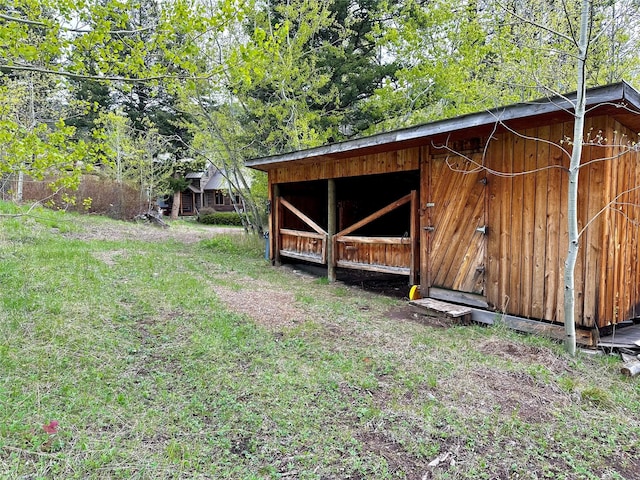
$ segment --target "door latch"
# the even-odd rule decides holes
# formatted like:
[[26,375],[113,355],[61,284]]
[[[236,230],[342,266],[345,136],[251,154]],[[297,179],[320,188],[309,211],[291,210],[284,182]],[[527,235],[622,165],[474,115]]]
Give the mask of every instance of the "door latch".
[[488,234],[487,233],[487,227],[488,226],[484,225],[477,228],[476,227],[476,231],[482,233],[484,235]]
[[432,232],[436,229],[432,226],[427,226],[422,228],[425,229],[423,230],[430,232]]

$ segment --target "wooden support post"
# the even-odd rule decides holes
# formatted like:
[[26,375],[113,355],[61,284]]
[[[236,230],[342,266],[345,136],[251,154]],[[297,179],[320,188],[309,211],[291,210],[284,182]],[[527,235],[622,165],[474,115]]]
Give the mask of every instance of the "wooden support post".
[[272,206],[273,214],[272,212],[273,221],[270,233],[270,239],[272,251],[271,258],[273,259],[274,265],[279,266],[281,265],[280,250],[281,250],[280,233],[281,224],[283,216],[280,193],[280,189],[278,184],[273,184],[273,202]]
[[419,220],[420,254],[420,292],[423,297],[429,296],[429,290],[431,286],[431,257],[430,244],[431,236],[429,228],[432,226],[432,211],[433,201],[431,171],[430,172],[431,160],[431,155],[428,147],[421,147],[420,152],[420,204],[418,209],[420,220]]
[[334,236],[336,233],[336,224],[337,226],[336,217],[337,213],[336,202],[336,188],[334,179],[328,179],[328,207],[327,250],[327,274],[329,282],[336,282],[336,277],[335,250]]
[[419,204],[419,199],[417,191],[413,190],[411,193],[410,212],[410,229],[411,247],[410,274],[409,285],[416,285],[418,282],[420,266],[419,231],[419,216],[418,212]]

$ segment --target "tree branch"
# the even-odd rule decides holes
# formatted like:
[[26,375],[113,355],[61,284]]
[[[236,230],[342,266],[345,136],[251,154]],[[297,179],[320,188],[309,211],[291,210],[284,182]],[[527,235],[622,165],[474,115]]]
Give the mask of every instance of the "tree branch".
[[[42,22],[21,18],[0,13],[0,19],[11,22],[25,24],[25,25],[49,28],[52,26],[43,22]],[[132,34],[139,33],[151,30],[157,26],[150,26],[132,30],[110,30],[105,33],[118,35],[125,34]],[[60,29],[67,32],[78,33],[90,33],[94,30],[88,29],[79,29],[60,26]]]
[[498,5],[507,13],[512,15],[521,21],[527,23],[543,30],[567,41],[573,44],[576,43],[575,39],[567,35],[552,29],[546,26],[532,20],[526,18],[520,15],[516,12],[505,7],[502,3],[498,2]]
[[91,75],[74,73],[62,70],[53,70],[44,68],[22,65],[18,65],[0,64],[0,70],[4,69],[12,71],[22,71],[40,73],[50,75],[55,75],[78,80],[90,80],[106,82],[142,83],[168,79],[183,80],[189,79],[194,80],[209,80],[210,76],[200,77],[196,77],[184,75],[180,76],[164,75],[160,75],[151,77],[139,78],[116,76]]

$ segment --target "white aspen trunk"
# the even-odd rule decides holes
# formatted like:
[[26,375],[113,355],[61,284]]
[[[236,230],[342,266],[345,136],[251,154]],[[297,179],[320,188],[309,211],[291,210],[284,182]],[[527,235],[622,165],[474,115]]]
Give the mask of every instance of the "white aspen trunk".
[[580,164],[582,153],[586,105],[586,90],[585,67],[589,38],[588,38],[590,11],[590,0],[582,0],[580,23],[580,35],[578,47],[577,84],[577,95],[575,109],[575,118],[573,140],[573,148],[570,162],[568,178],[568,246],[564,276],[564,313],[565,335],[565,348],[569,354],[575,355],[576,350],[575,285],[575,268],[579,251],[579,236],[577,212],[578,208],[578,187]]
[[24,173],[21,169],[18,173],[17,183],[15,197],[15,202],[19,204],[22,202],[23,198]]

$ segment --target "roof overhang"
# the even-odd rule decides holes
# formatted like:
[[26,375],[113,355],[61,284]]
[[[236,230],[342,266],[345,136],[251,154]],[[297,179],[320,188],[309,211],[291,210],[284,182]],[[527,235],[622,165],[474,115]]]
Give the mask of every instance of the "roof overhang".
[[[530,128],[570,120],[573,115],[577,93],[555,96],[493,109],[374,135],[299,151],[249,160],[246,165],[252,168],[265,171],[280,167],[291,162],[302,162],[308,159],[330,158],[334,159],[424,145],[428,141],[434,141],[451,136],[455,137],[476,136],[507,128]],[[619,83],[588,89],[587,94],[587,116],[610,115],[636,132],[640,132],[640,93],[624,81]],[[535,125],[530,123],[535,119]]]

